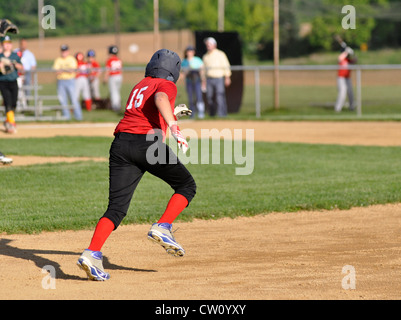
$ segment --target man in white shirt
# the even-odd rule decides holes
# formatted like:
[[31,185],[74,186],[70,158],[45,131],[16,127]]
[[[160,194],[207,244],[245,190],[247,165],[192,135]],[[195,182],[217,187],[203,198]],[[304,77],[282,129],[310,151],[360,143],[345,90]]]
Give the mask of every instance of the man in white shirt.
[[[37,64],[36,59],[34,55],[31,51],[27,49],[27,43],[26,39],[20,39],[19,44],[19,48],[15,50],[20,56],[22,64],[24,68],[24,76],[23,85],[30,86],[32,82],[32,72],[35,71]],[[31,92],[31,88],[28,88],[25,92],[25,96],[29,96]]]
[[[227,105],[225,93],[225,87],[228,87],[231,83],[231,70],[229,61],[225,53],[217,48],[217,43],[215,39],[211,37],[204,40],[208,52],[203,57],[203,63],[204,61],[206,79],[203,79],[202,87],[206,90],[206,94],[211,116],[217,115],[224,118],[227,114]],[[215,94],[215,102],[213,98]]]

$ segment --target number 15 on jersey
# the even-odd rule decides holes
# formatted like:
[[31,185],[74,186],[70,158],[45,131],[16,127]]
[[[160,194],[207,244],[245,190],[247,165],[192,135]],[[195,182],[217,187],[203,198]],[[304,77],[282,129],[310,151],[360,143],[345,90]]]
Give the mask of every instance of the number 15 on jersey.
[[128,109],[126,110],[132,109],[133,105],[135,108],[139,108],[142,104],[144,96],[143,95],[143,91],[145,91],[148,87],[149,86],[145,86],[140,89],[135,89],[132,95],[128,105],[126,109]]

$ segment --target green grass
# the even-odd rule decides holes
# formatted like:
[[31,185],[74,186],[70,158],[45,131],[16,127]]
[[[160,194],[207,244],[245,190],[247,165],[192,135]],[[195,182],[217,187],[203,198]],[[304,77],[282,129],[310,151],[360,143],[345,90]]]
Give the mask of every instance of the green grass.
[[[250,216],[262,213],[347,208],[382,203],[401,202],[400,182],[401,178],[401,147],[380,147],[317,145],[285,143],[267,143],[255,142],[254,169],[252,175],[242,176],[235,175],[236,164],[187,164],[188,168],[195,178],[198,187],[197,194],[190,206],[179,216],[180,220],[189,221],[195,218],[210,219],[225,217]],[[0,203],[0,232],[15,233],[33,233],[45,230],[63,230],[92,228],[106,209],[108,194],[108,162],[84,162],[35,165],[23,167],[9,166],[0,170],[2,185]],[[7,154],[86,156],[107,156],[111,140],[107,138],[57,137],[55,138],[1,139],[1,147],[7,149]],[[165,183],[147,173],[137,188],[124,224],[154,222],[164,210],[172,191]]]
[[29,138],[7,139],[1,139],[0,141],[2,149],[7,150],[7,154],[20,155],[47,156],[81,157],[108,157],[109,148],[113,138],[103,137],[57,136],[58,137],[44,138]]

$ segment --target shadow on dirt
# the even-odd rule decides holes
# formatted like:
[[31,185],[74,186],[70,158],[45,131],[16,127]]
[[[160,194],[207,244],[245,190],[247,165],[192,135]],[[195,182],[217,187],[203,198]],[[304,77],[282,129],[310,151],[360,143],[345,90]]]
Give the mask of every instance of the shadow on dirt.
[[[41,255],[69,255],[74,256],[78,259],[82,252],[61,251],[57,250],[24,249],[22,249],[9,245],[14,240],[6,239],[0,239],[0,255],[12,257],[29,261],[33,261],[37,267],[41,269],[46,266],[50,265],[55,269],[56,279],[75,280],[87,280],[87,278],[74,275],[70,275],[65,273],[62,269],[59,263],[53,260],[44,257]],[[121,266],[111,263],[108,258],[104,256],[103,264],[105,269],[112,270],[123,270],[139,272],[157,272],[156,270],[140,269],[128,267]]]

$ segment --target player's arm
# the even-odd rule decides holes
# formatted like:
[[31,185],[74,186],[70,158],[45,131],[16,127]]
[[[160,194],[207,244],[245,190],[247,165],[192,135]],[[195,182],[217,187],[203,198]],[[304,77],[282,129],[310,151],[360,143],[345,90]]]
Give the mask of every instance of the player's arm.
[[157,108],[164,119],[170,128],[173,124],[177,124],[176,119],[171,109],[171,107],[169,99],[166,93],[162,92],[157,92],[155,95],[155,103]]
[[163,92],[157,92],[155,95],[155,104],[161,115],[168,125],[173,136],[176,140],[180,149],[185,153],[189,147],[187,142],[185,138],[182,134],[177,124],[177,120],[172,111],[169,99],[167,94]]
[[16,60],[12,60],[12,62],[17,70],[19,71],[23,71],[24,69],[22,63],[20,59]]
[[355,53],[354,52],[350,47],[346,47],[346,49],[339,55],[338,60],[340,62],[344,60],[349,56],[351,56]]

